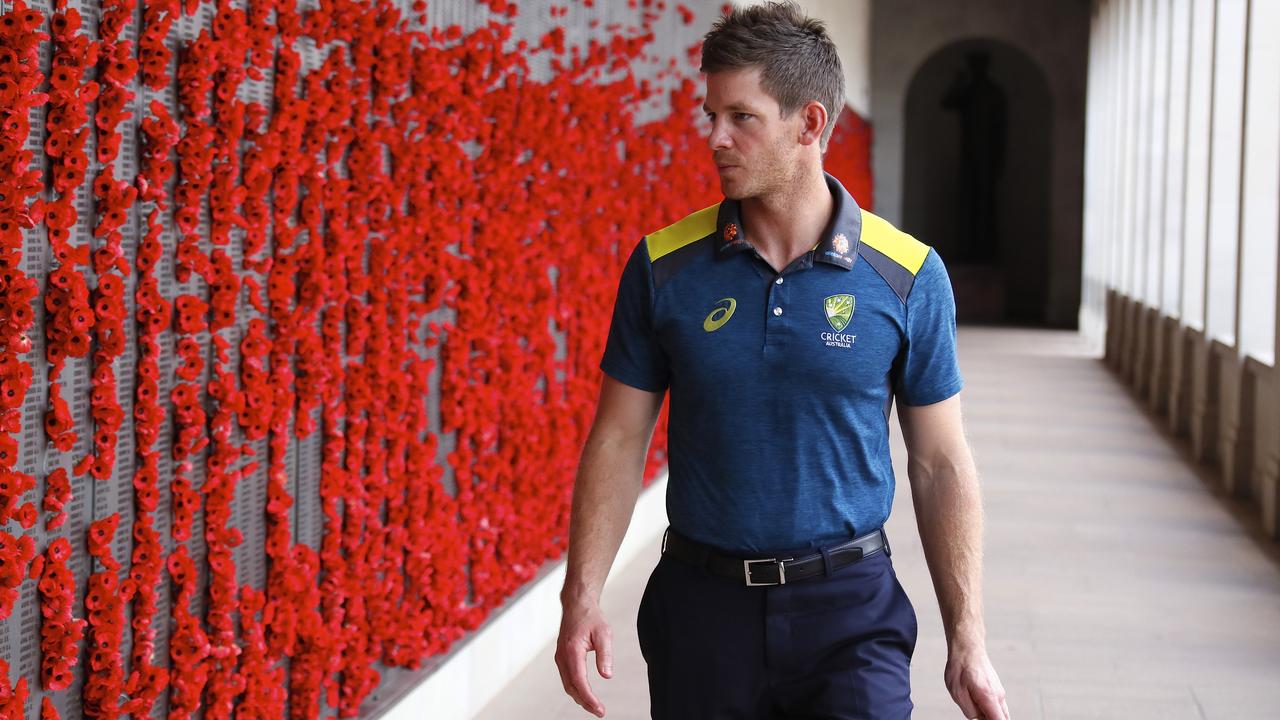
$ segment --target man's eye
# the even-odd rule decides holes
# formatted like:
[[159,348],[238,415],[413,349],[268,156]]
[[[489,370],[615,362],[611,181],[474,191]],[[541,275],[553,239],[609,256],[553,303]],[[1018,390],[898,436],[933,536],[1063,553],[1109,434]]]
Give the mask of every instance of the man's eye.
[[737,112],[739,113],[735,113],[735,117],[740,120],[744,120],[753,116],[747,113],[741,112]]

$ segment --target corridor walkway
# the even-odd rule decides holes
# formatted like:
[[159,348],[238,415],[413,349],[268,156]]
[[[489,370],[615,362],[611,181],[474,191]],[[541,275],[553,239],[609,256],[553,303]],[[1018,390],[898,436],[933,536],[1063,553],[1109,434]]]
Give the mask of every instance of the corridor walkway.
[[[986,596],[989,649],[1008,692],[1015,720],[1061,720],[1078,718],[1275,720],[1280,713],[1280,548],[1261,538],[1246,511],[1214,494],[1212,480],[1194,469],[1158,425],[1071,332],[965,328],[961,333],[966,425],[983,480],[987,512]],[[894,417],[895,457],[900,485],[888,529],[898,574],[920,616],[920,638],[912,669],[917,719],[961,718],[942,684],[946,648],[936,604],[915,529],[903,450]],[[592,681],[613,720],[649,718],[644,664],[637,648],[634,621],[639,597],[659,551],[655,543],[632,566],[619,570],[606,589],[603,607],[615,631],[615,678],[605,681],[592,672]],[[480,720],[580,720],[591,717],[563,694],[550,647],[476,718]]]

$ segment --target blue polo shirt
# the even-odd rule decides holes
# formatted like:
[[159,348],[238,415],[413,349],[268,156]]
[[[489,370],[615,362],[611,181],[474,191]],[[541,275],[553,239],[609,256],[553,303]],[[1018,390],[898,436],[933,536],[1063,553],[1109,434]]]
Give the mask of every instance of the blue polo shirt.
[[803,548],[868,532],[883,525],[889,514],[894,490],[888,424],[893,398],[906,405],[927,405],[951,397],[963,387],[957,363],[954,300],[944,263],[933,249],[858,206],[838,180],[824,172],[834,203],[832,218],[817,244],[778,273],[754,249],[735,200],[727,199],[646,236],[633,249],[623,271],[600,369],[622,383],[654,393],[670,389],[667,510],[671,527],[687,536],[731,551]]

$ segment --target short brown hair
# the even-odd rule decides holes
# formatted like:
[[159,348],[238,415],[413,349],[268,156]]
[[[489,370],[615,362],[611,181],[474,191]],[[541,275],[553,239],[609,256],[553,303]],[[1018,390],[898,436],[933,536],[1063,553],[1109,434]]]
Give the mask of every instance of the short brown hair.
[[824,22],[806,16],[799,6],[789,0],[732,9],[719,19],[703,39],[700,73],[751,68],[760,68],[762,88],[779,103],[782,117],[786,117],[812,100],[819,100],[827,110],[828,119],[821,136],[820,148],[824,152],[844,103],[845,79],[835,45],[828,35]]

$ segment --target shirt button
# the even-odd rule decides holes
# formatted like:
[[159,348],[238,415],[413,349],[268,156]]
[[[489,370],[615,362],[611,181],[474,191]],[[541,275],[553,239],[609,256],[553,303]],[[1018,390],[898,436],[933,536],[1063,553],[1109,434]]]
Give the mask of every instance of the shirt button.
[[783,279],[784,278],[780,277],[775,280],[775,284],[779,285],[783,283]]
[[775,307],[773,310],[773,314],[776,316],[780,316],[781,315],[783,311],[781,307]]

